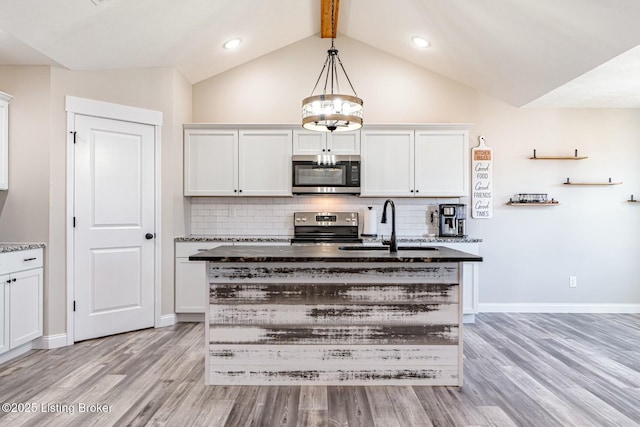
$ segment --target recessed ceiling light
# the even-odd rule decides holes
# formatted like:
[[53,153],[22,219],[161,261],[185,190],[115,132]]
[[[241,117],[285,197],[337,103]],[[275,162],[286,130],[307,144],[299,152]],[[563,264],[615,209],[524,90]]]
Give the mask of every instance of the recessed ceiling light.
[[234,49],[238,47],[241,43],[241,39],[239,38],[233,38],[235,39],[231,39],[224,43],[223,46],[226,49]]
[[412,36],[412,42],[417,46],[423,48],[429,47],[430,46],[430,42],[423,38],[418,36],[414,36],[413,38]]

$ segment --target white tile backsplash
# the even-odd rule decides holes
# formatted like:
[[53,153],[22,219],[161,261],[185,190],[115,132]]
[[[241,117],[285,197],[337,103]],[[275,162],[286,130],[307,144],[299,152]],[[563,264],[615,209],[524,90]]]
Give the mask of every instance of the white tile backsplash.
[[[362,198],[351,196],[298,196],[289,198],[219,197],[212,198],[191,197],[191,234],[206,236],[283,236],[288,237],[293,235],[293,213],[303,211],[355,211],[360,213],[360,223],[362,224],[364,210],[371,205],[377,211],[378,235],[389,236],[391,227],[390,208],[388,214],[389,224],[380,224],[382,209],[385,199],[373,198]],[[426,199],[394,198],[396,212],[396,231],[399,236],[413,236],[418,237],[437,233],[437,224],[430,224],[430,213],[441,203],[459,203],[458,199]]]

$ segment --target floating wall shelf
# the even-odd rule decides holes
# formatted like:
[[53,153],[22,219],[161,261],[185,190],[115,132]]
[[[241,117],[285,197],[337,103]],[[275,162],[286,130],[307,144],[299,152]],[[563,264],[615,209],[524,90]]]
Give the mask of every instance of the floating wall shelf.
[[562,183],[565,185],[572,185],[593,186],[602,186],[615,185],[619,185],[623,183],[621,182],[612,182],[612,180],[610,177],[608,182],[570,182],[570,178],[567,178],[566,182]]
[[578,151],[576,148],[574,155],[575,156],[537,156],[536,151],[534,148],[533,152],[533,156],[529,158],[533,160],[581,160],[586,159],[589,157],[587,156],[578,156]]
[[513,206],[539,207],[544,206],[558,206],[560,202],[553,200],[545,202],[513,202],[511,201],[506,203],[506,205]]

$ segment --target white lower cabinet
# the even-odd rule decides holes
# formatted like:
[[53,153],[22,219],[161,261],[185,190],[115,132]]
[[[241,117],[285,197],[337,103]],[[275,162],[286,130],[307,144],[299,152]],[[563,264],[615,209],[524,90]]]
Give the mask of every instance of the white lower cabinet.
[[199,252],[225,245],[233,245],[237,246],[246,245],[281,245],[289,243],[277,242],[175,242],[175,313],[179,314],[192,313],[201,314],[205,313],[206,294],[205,289],[207,281],[206,268],[206,261],[189,261],[188,257]]
[[0,353],[13,349],[42,336],[43,328],[43,249],[32,249],[28,250],[4,253],[0,253]]
[[9,322],[8,315],[9,317],[8,303],[9,295],[8,297],[9,287],[7,283],[9,276],[0,276],[0,354],[1,354],[9,350]]
[[204,287],[206,282],[206,261],[189,261],[188,257],[202,251],[214,248],[228,243],[204,242],[175,242],[175,313],[205,313],[206,296]]

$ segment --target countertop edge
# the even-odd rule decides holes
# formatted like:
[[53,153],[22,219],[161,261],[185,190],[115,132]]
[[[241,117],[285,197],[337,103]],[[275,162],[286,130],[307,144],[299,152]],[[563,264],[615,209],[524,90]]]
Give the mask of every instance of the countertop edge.
[[361,250],[343,251],[335,246],[292,246],[288,245],[276,246],[239,246],[225,245],[189,256],[189,261],[205,261],[227,263],[305,263],[309,262],[328,263],[426,263],[469,262],[482,262],[483,258],[481,256],[441,246],[437,251],[429,250],[410,250],[397,252]]
[[[282,236],[278,237],[260,236],[253,237],[231,236],[220,237],[212,236],[183,236],[174,238],[174,242],[253,242],[260,243],[264,242],[283,243],[289,244],[292,237],[288,237]],[[417,237],[406,236],[402,237],[398,237],[397,241],[403,243],[481,243],[484,239],[465,237],[467,238],[425,237]],[[363,237],[363,244],[382,243],[382,237],[375,238],[371,237]]]
[[38,249],[47,247],[45,243],[0,243],[0,253],[4,253],[20,251],[34,249]]
[[388,256],[384,257],[378,256],[374,256],[360,257],[356,256],[344,257],[324,257],[320,256],[316,257],[311,256],[307,257],[271,257],[267,256],[263,257],[257,256],[250,257],[234,256],[201,256],[196,255],[188,257],[190,261],[203,261],[233,263],[268,262],[293,262],[297,263],[312,262],[317,262],[326,263],[330,262],[337,263],[351,263],[355,262],[366,263],[440,263],[463,262],[482,262],[483,258],[479,256],[469,257],[449,257],[443,258],[424,256],[403,256],[399,255],[394,257]]

